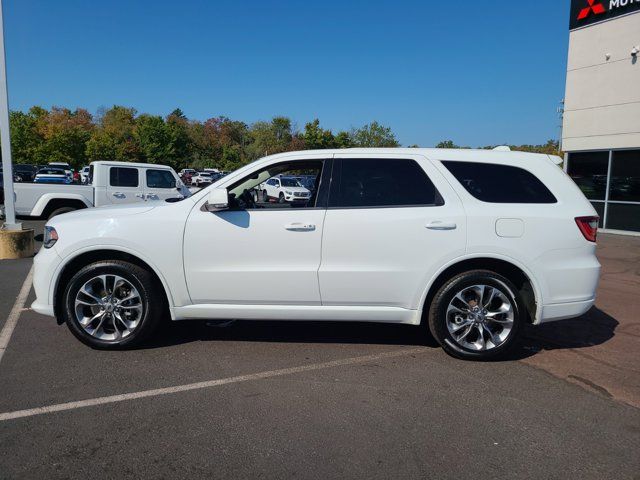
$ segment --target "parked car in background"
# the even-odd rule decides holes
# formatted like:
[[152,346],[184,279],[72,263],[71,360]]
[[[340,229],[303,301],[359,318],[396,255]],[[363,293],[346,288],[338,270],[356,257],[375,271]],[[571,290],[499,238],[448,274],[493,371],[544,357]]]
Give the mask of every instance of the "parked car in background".
[[80,177],[80,183],[84,185],[88,183],[89,179],[90,166],[85,166],[79,171]]
[[49,162],[49,166],[58,168],[62,168],[71,181],[73,181],[73,171],[71,167],[68,163],[64,162]]
[[195,169],[185,168],[187,169],[184,169],[180,170],[179,175],[181,179],[182,179],[184,175],[192,176],[197,173]]
[[51,167],[46,167],[39,170],[35,176],[34,183],[62,184],[71,184],[72,180],[67,174],[63,168]]
[[[153,164],[99,161],[91,163],[89,175],[90,183],[86,185],[69,185],[67,180],[64,185],[15,184],[14,188],[16,195],[16,211],[17,215],[51,218],[59,214],[90,207],[131,203],[144,203],[156,200],[175,200],[182,199],[191,195],[190,191],[180,180],[171,167]],[[67,178],[62,169],[56,169],[58,177]],[[52,169],[51,166],[42,170]]]
[[13,167],[13,172],[16,182],[33,182],[38,169],[36,166],[29,164],[14,164]]
[[191,185],[198,187],[203,187],[209,185],[213,182],[212,174],[208,172],[198,172],[191,177]]
[[262,202],[268,202],[274,199],[280,203],[291,202],[289,203],[300,202],[304,202],[309,200],[312,194],[310,190],[302,186],[296,177],[277,176],[268,180],[261,186],[262,190]]
[[[360,321],[424,325],[449,354],[467,359],[488,359],[505,355],[517,342],[527,325],[580,316],[593,306],[600,268],[595,251],[598,218],[593,207],[569,177],[556,165],[557,157],[519,152],[413,148],[409,149],[358,149],[284,153],[258,160],[230,174],[216,185],[180,202],[77,212],[52,219],[45,227],[44,245],[35,258],[34,286],[37,297],[31,309],[64,322],[78,339],[94,348],[111,349],[136,346],[150,336],[163,319],[215,319]],[[262,205],[253,200],[254,189],[265,181],[302,170],[312,172],[320,179],[317,194],[294,209],[290,203]]]

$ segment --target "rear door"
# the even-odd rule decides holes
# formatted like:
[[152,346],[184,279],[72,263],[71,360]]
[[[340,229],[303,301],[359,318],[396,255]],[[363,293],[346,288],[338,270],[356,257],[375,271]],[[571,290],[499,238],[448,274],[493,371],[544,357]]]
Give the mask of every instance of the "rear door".
[[145,201],[141,173],[141,169],[136,167],[131,167],[109,166],[107,189],[107,199],[112,204],[119,204],[141,202]]
[[428,159],[418,155],[375,155],[339,154],[335,156],[328,209],[325,219],[322,243],[322,260],[319,272],[322,305],[359,306],[381,306],[420,309],[422,296],[430,280],[445,263],[464,253],[466,241],[466,219],[460,199],[449,184]]
[[169,198],[183,198],[183,194],[179,191],[177,182],[178,180],[174,175],[173,171],[166,169],[159,169],[149,168],[144,171],[145,183],[145,196],[147,200],[165,200]]

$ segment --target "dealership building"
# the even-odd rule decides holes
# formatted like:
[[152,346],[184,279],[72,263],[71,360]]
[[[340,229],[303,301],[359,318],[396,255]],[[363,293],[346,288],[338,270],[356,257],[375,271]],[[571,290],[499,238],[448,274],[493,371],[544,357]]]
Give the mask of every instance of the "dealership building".
[[580,187],[600,215],[600,227],[606,231],[640,233],[640,0],[571,0],[571,9],[566,88],[563,121],[562,148],[565,152],[565,169]]

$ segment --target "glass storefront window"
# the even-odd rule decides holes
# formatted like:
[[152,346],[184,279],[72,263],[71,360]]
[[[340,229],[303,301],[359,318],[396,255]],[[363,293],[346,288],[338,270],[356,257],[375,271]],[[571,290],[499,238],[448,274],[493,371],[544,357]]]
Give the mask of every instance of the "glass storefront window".
[[605,202],[591,202],[592,205],[596,211],[599,217],[598,227],[603,229],[604,218]]
[[640,150],[631,150],[627,151],[614,151],[612,160],[610,184],[609,196],[609,200],[618,201],[625,201],[640,202]]
[[640,204],[627,204],[609,203],[608,208],[606,224],[607,229],[623,230],[640,232]]
[[567,172],[589,200],[604,200],[606,191],[609,152],[604,151],[600,152],[586,152],[570,153],[568,159],[568,167]]

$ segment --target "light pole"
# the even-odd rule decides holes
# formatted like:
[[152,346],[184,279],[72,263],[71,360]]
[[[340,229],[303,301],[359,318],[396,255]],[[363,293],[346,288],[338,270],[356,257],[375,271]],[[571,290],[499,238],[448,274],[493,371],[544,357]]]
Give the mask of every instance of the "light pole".
[[8,95],[6,68],[6,59],[4,41],[4,29],[2,0],[0,0],[0,133],[3,173],[5,213],[6,220],[3,228],[6,230],[22,230],[22,223],[16,223],[15,210],[15,199],[13,187],[13,180],[12,159],[10,137]]

